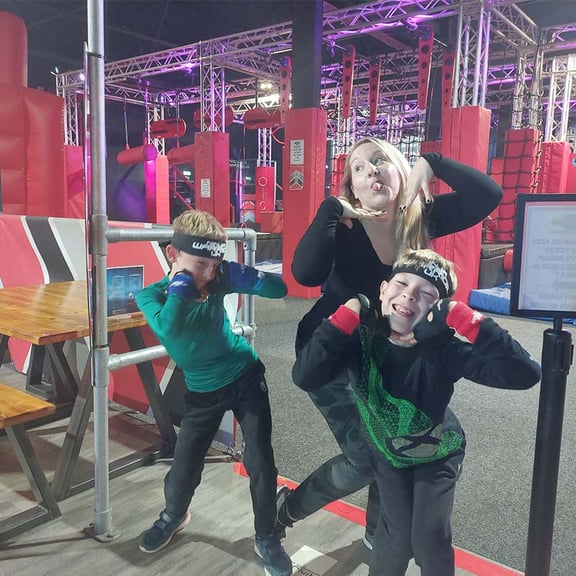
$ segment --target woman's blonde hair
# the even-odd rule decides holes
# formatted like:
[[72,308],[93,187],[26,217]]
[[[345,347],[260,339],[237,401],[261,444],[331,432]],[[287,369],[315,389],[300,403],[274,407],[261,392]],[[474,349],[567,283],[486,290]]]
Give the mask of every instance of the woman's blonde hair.
[[227,237],[224,228],[216,218],[211,214],[207,212],[198,210],[189,210],[182,213],[174,219],[172,226],[173,226],[174,232],[178,232],[194,236],[197,236],[221,242],[226,242]]
[[355,198],[352,188],[352,171],[350,161],[352,153],[361,145],[371,143],[379,147],[387,161],[393,164],[399,173],[400,181],[400,188],[395,208],[396,212],[396,238],[399,249],[418,249],[427,248],[431,242],[424,221],[424,210],[420,195],[402,214],[397,210],[401,205],[405,204],[407,180],[411,170],[410,165],[401,151],[393,145],[386,141],[375,137],[366,137],[356,142],[351,149],[346,159],[342,183],[343,189],[343,196],[352,206],[359,207],[361,203]]

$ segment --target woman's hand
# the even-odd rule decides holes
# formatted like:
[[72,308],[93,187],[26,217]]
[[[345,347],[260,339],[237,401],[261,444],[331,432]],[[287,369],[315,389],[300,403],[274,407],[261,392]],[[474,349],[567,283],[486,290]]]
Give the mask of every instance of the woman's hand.
[[415,200],[421,192],[427,205],[433,203],[433,196],[430,190],[430,183],[434,175],[432,168],[424,158],[420,157],[417,161],[409,174],[406,187],[405,204],[400,207],[401,212],[405,211]]
[[386,219],[387,211],[372,211],[359,207],[358,208],[354,207],[344,198],[338,198],[338,200],[342,206],[343,212],[340,221],[345,224],[348,228],[352,228],[352,219],[356,219],[379,220]]

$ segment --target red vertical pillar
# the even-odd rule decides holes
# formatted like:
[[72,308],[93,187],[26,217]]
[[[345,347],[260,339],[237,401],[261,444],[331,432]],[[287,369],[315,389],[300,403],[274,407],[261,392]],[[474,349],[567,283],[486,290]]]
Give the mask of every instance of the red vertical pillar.
[[229,136],[226,132],[197,132],[194,137],[195,169],[195,200],[196,208],[211,213],[225,227],[230,227],[231,220],[230,207],[230,179],[229,156]]
[[425,110],[427,106],[428,95],[428,91],[430,76],[431,63],[434,35],[432,28],[428,27],[424,27],[425,34],[419,38],[418,67],[418,108],[421,110]]
[[369,75],[369,103],[370,125],[373,125],[377,123],[377,119],[379,95],[379,86],[381,70],[381,61],[379,60],[370,64]]
[[[487,171],[488,151],[490,127],[490,111],[481,107],[446,108],[443,112],[442,135],[440,151],[444,156],[464,163],[482,171]],[[434,249],[455,264],[459,285],[455,298],[467,303],[470,290],[476,288],[478,284],[482,231],[482,223],[457,233],[434,240]]]
[[144,161],[145,188],[146,208],[146,221],[151,223],[166,224],[170,224],[169,176],[169,166],[167,157],[159,154],[155,159]]
[[324,198],[325,185],[327,122],[326,111],[315,108],[290,109],[286,115],[285,138],[283,161],[283,210],[284,210],[282,259],[283,263],[283,279],[288,287],[288,294],[295,297],[312,298],[320,295],[320,287],[304,287],[297,283],[292,274],[291,267],[295,250],[298,243],[314,217],[318,207]]

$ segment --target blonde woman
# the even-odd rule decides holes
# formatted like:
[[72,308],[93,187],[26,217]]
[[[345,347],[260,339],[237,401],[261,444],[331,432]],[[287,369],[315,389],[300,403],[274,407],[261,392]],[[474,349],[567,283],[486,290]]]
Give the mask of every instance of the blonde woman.
[[[495,209],[502,197],[501,187],[484,173],[436,153],[423,154],[411,169],[403,154],[388,142],[375,138],[364,138],[355,144],[347,157],[343,180],[343,196],[326,198],[296,249],[291,269],[297,281],[306,286],[325,286],[324,294],[299,323],[296,344],[297,355],[308,342],[316,328],[342,304],[359,294],[365,294],[373,304],[378,301],[380,283],[391,276],[393,262],[403,250],[427,248],[431,239],[460,231],[479,223]],[[279,524],[288,526],[320,509],[328,503],[346,496],[370,484],[373,479],[365,444],[361,436],[358,415],[347,374],[342,372],[308,393],[323,415],[340,446],[342,454],[328,461],[315,471],[294,491],[284,488],[279,491],[277,500]],[[369,493],[365,544],[370,549],[379,515],[379,500],[376,484],[372,482]],[[434,176],[450,186],[453,192],[433,197],[430,191],[430,181]]]

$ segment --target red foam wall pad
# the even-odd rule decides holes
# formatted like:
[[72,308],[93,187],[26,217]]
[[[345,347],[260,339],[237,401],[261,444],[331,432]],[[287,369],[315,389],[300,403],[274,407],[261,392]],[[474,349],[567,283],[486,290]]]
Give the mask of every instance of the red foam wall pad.
[[571,147],[568,142],[543,142],[538,183],[538,193],[565,193],[566,189],[569,163],[570,163]]
[[[481,107],[446,108],[443,113],[442,132],[440,151],[445,156],[462,162],[483,171],[487,171],[488,152],[491,112]],[[445,237],[434,240],[434,249],[453,262],[458,276],[459,285],[455,297],[467,303],[470,290],[477,287],[479,271],[482,234],[482,223],[471,228]],[[474,146],[470,146],[470,142],[474,142]]]

